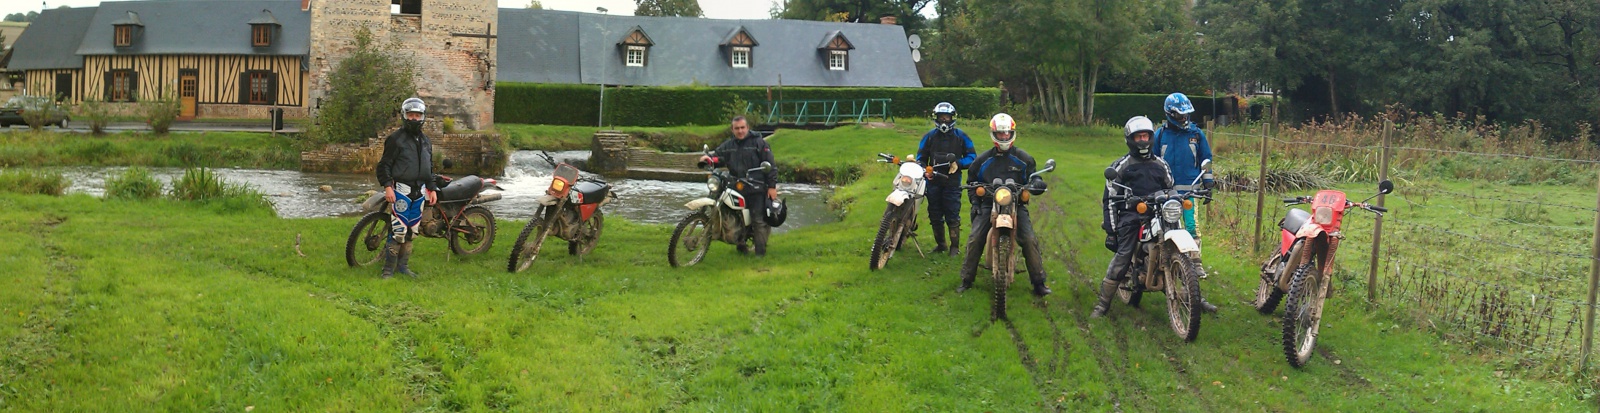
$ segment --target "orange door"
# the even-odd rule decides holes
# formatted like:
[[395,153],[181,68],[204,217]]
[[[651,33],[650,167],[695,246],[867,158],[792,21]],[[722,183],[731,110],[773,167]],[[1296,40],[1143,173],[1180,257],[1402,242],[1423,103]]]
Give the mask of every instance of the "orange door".
[[180,77],[180,99],[182,103],[182,110],[180,116],[186,118],[192,118],[196,116],[196,105],[197,79],[195,75],[185,74]]

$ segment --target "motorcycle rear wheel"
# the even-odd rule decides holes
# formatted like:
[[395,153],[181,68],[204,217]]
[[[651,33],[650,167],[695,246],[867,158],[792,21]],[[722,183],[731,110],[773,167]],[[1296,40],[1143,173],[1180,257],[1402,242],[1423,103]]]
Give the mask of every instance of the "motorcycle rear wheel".
[[1198,336],[1201,324],[1201,301],[1202,296],[1199,284],[1200,269],[1186,254],[1175,252],[1170,254],[1164,272],[1166,286],[1165,293],[1169,317],[1172,328],[1184,341],[1194,341]]
[[709,249],[711,240],[710,236],[709,219],[703,212],[695,212],[685,217],[676,227],[670,241],[668,253],[669,264],[674,267],[682,267],[693,266],[702,260]]
[[458,255],[472,255],[485,252],[491,247],[494,239],[496,224],[493,213],[483,206],[470,206],[454,219],[449,227],[449,244],[452,251]]
[[588,221],[579,224],[579,232],[583,238],[579,241],[569,241],[568,246],[569,255],[574,255],[579,256],[588,254],[594,249],[603,230],[603,225],[604,215],[603,211],[597,209]]
[[997,235],[993,246],[993,261],[991,262],[992,276],[995,282],[993,296],[993,306],[991,314],[991,321],[1003,319],[1007,319],[1006,308],[1006,296],[1013,278],[1013,268],[1014,264],[1013,255],[1015,246],[1010,235]]
[[1277,253],[1262,264],[1260,276],[1261,276],[1253,303],[1254,309],[1263,314],[1270,314],[1275,310],[1282,300],[1284,292],[1277,288],[1278,277],[1285,268],[1286,263],[1279,262],[1282,256]]
[[508,260],[508,272],[518,272],[528,269],[536,259],[549,232],[552,207],[540,206],[521,232],[515,242]]
[[373,264],[382,259],[385,244],[390,234],[389,222],[390,216],[389,212],[380,211],[365,214],[353,228],[347,240],[345,251],[345,257],[349,267],[361,267]]
[[1283,319],[1284,326],[1282,339],[1285,357],[1290,365],[1297,368],[1302,367],[1309,361],[1320,327],[1320,321],[1324,303],[1327,285],[1319,272],[1315,271],[1313,263],[1308,260],[1295,271],[1289,291]]

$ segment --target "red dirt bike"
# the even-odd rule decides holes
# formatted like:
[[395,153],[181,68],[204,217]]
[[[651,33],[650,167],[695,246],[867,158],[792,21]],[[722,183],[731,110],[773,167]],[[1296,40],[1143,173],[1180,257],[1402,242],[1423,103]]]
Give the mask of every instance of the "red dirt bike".
[[[1350,202],[1343,191],[1324,190],[1311,197],[1284,198],[1285,205],[1312,204],[1312,212],[1292,208],[1280,223],[1282,240],[1278,249],[1262,265],[1254,306],[1260,313],[1271,314],[1287,292],[1288,299],[1284,314],[1282,342],[1286,359],[1294,367],[1301,367],[1307,363],[1314,348],[1326,299],[1332,295],[1331,280],[1335,254],[1343,237],[1340,228],[1345,212],[1351,208],[1361,208],[1382,216],[1388,209],[1363,202]],[[1386,180],[1379,183],[1379,195],[1393,192],[1394,184]]]
[[[1017,271],[1017,257],[1016,250],[1018,246],[1015,233],[1018,209],[1029,202],[1035,187],[1008,179],[1003,181],[997,178],[989,184],[977,184],[963,185],[960,189],[972,189],[977,197],[992,200],[992,206],[989,210],[990,229],[986,235],[985,254],[994,283],[991,320],[1006,319],[1006,295]],[[1055,170],[1055,161],[1051,158],[1045,162],[1045,167],[1029,176],[1026,181],[1031,183],[1033,178]]]
[[[440,187],[435,205],[427,206],[419,224],[418,237],[447,238],[450,249],[457,255],[472,255],[487,251],[493,243],[496,222],[493,213],[481,204],[501,199],[497,180],[469,175],[456,179],[436,175],[436,185]],[[359,267],[373,264],[381,259],[384,245],[391,232],[391,220],[390,203],[385,199],[383,191],[369,197],[362,205],[365,214],[353,228],[347,240],[345,256],[350,267]],[[485,193],[489,188],[497,191]]]
[[604,214],[599,208],[616,198],[610,186],[602,180],[591,178],[580,178],[580,171],[571,165],[557,161],[546,152],[541,152],[541,157],[554,168],[552,181],[545,194],[535,200],[541,205],[519,235],[508,259],[507,272],[519,272],[528,268],[537,257],[546,238],[553,235],[568,242],[568,253],[579,257],[590,252],[595,246],[603,230]]

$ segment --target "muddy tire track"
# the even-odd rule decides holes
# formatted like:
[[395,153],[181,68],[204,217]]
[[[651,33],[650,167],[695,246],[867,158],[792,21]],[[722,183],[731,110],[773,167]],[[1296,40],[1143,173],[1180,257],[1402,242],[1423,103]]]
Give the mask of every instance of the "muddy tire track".
[[62,337],[61,329],[56,328],[66,324],[72,317],[76,299],[72,292],[72,287],[77,281],[77,267],[67,252],[52,240],[56,227],[68,220],[66,216],[47,214],[32,225],[31,232],[46,256],[46,268],[45,282],[39,293],[47,298],[29,310],[18,334],[12,338],[0,352],[0,389],[0,406],[11,405],[8,401],[14,398],[28,396],[17,394],[18,390],[14,384],[33,372],[52,364],[62,356],[58,346]]

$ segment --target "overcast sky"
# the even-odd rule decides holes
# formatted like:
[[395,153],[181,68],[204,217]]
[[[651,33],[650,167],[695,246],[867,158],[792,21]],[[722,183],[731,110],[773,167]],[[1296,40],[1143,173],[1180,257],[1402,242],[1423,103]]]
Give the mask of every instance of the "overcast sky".
[[[768,19],[773,0],[698,0],[707,18],[728,19]],[[545,9],[596,12],[596,7],[605,7],[611,15],[631,15],[636,6],[633,0],[541,0]],[[0,0],[0,16],[31,11],[39,11],[47,4],[50,9],[62,6],[81,7],[97,6],[102,1],[96,0],[49,0],[42,3],[38,0]],[[528,4],[529,0],[498,0],[501,8],[521,8]]]

